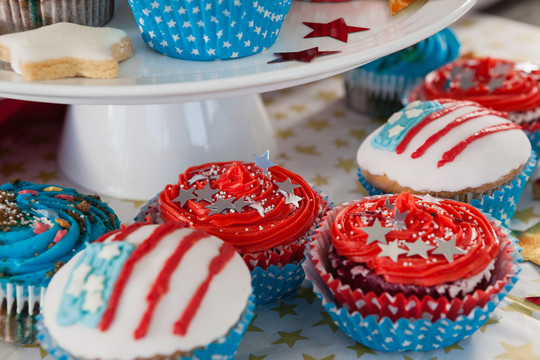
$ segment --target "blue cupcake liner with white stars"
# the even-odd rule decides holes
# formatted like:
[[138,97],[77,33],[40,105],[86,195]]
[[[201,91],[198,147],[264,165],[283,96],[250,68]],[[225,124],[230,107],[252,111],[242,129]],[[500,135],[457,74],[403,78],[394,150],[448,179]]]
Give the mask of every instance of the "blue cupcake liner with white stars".
[[151,2],[144,0],[129,0],[130,5],[142,37],[149,47],[168,56],[188,60],[205,60],[228,59],[243,57],[255,54],[269,47],[276,41],[284,19],[290,8],[291,0],[223,0],[215,1],[193,0],[155,0]]
[[[471,193],[462,198],[453,199],[459,201],[468,202],[473,206],[491,215],[496,219],[502,222],[506,226],[508,227],[514,216],[517,205],[526,184],[531,174],[535,167],[537,160],[537,154],[533,151],[527,163],[516,177],[499,187],[487,193],[479,194]],[[384,194],[384,192],[369,183],[362,174],[361,168],[358,168],[357,173],[358,180],[370,196]]]
[[[193,351],[191,356],[181,356],[172,354],[169,356],[159,356],[160,359],[167,360],[212,360],[217,358],[225,360],[233,360],[244,334],[253,318],[255,305],[253,294],[248,298],[248,303],[245,310],[237,324],[226,334],[205,347],[199,348]],[[44,325],[43,320],[40,314],[36,326],[38,333],[37,337],[40,343],[41,347],[47,351],[53,359],[60,360],[87,360],[72,355],[68,353],[56,343]]]
[[[459,315],[454,321],[444,318],[432,322],[426,319],[411,319],[401,318],[393,322],[387,317],[380,318],[374,315],[363,316],[357,311],[351,312],[346,308],[338,306],[332,293],[316,269],[310,251],[306,248],[306,260],[304,264],[306,278],[313,286],[313,290],[336,325],[351,338],[367,347],[385,352],[408,351],[426,351],[444,348],[470,336],[484,324],[500,302],[510,291],[518,280],[518,275],[521,270],[518,264],[522,259],[519,246],[516,239],[509,235],[510,231],[501,226],[502,231],[510,242],[509,247],[513,250],[510,259],[514,276],[510,276],[508,281],[494,298],[482,307],[477,306],[467,315]],[[484,214],[489,219],[500,224],[488,214]]]

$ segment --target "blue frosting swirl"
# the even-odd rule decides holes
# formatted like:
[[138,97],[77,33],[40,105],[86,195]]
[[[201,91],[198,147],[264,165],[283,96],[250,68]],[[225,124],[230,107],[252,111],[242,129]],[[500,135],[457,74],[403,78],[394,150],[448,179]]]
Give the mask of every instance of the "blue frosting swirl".
[[46,286],[55,271],[88,243],[93,241],[103,234],[120,227],[120,223],[114,211],[96,196],[89,196],[70,188],[64,188],[52,185],[40,185],[16,179],[0,186],[0,284],[5,284]]
[[378,59],[360,67],[360,69],[376,73],[380,75],[399,75],[408,78],[415,78],[422,77],[443,65],[457,58],[459,52],[460,44],[452,30],[446,28],[432,36],[409,47]]

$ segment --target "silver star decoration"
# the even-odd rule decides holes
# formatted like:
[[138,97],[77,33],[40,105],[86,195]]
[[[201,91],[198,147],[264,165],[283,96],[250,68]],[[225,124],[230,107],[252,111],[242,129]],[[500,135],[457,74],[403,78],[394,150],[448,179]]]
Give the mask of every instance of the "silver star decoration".
[[475,86],[474,79],[475,72],[471,69],[467,68],[466,67],[460,77],[459,76],[460,80],[459,86],[462,90],[466,91]]
[[298,209],[299,205],[299,201],[303,200],[302,199],[302,197],[298,196],[293,193],[285,195],[286,198],[285,203],[286,204],[292,204],[296,206]]
[[394,227],[398,230],[407,230],[407,226],[405,222],[408,211],[404,211],[403,213],[400,213],[398,209],[396,207],[394,214],[394,218],[392,221]]
[[427,194],[419,197],[423,202],[427,203],[440,204],[440,202],[438,198],[434,197],[429,194]]
[[244,207],[252,203],[250,202],[252,201],[246,201],[245,198],[241,198],[234,202],[233,206],[235,211],[236,211],[239,213],[241,213]]
[[180,202],[180,207],[183,207],[186,202],[190,200],[198,198],[193,194],[193,193],[196,188],[196,186],[194,186],[187,190],[182,189],[184,188],[180,188],[180,194],[176,198],[171,201],[176,202]]
[[210,216],[214,214],[218,214],[230,209],[234,209],[234,205],[232,204],[234,200],[234,196],[226,199],[220,198],[218,196],[215,203],[211,203],[205,207],[211,210],[208,215],[209,216]]
[[386,234],[394,230],[391,228],[383,227],[380,223],[378,219],[375,219],[372,225],[363,227],[359,229],[368,235],[366,242],[366,246],[375,241],[377,241],[387,245]]
[[407,254],[408,257],[416,255],[418,255],[425,259],[429,259],[428,258],[427,252],[435,248],[435,246],[431,245],[430,245],[425,242],[420,238],[419,238],[413,243],[406,243],[405,246],[407,246],[409,250]]
[[278,191],[282,191],[282,192],[294,194],[294,189],[300,187],[300,185],[294,184],[291,182],[290,178],[287,178],[285,181],[281,182],[274,182],[278,187]]
[[500,76],[504,76],[505,78],[508,73],[508,69],[509,70],[515,66],[511,63],[506,63],[498,62],[491,70],[491,75],[496,77]]
[[254,209],[258,212],[261,217],[265,217],[264,208],[262,204],[258,203],[252,203],[248,206]]
[[446,241],[440,238],[434,238],[437,242],[438,246],[435,250],[432,251],[432,254],[439,254],[444,256],[448,262],[453,262],[453,256],[459,254],[466,254],[466,251],[456,246],[456,238],[452,237],[450,240]]
[[270,161],[269,158],[269,150],[267,150],[263,155],[259,156],[254,156],[256,165],[261,168],[262,168],[264,172],[267,172],[269,168],[276,165],[276,164]]
[[195,175],[189,179],[188,183],[191,185],[196,182],[200,180],[206,180],[206,177],[200,174],[197,174]]
[[503,86],[504,82],[504,78],[500,77],[498,78],[491,78],[487,85],[489,92],[490,93],[494,92],[497,89]]
[[403,249],[398,246],[398,242],[397,240],[387,244],[382,244],[380,243],[377,245],[381,248],[381,252],[376,256],[379,257],[387,257],[391,258],[393,262],[397,262],[398,256],[407,252],[408,251]]
[[450,69],[450,77],[453,78],[454,78],[462,71],[463,67],[462,65],[457,65],[459,66],[455,66]]
[[532,71],[536,71],[540,69],[540,67],[537,65],[530,62],[520,62],[522,63],[517,63],[514,67],[515,70],[524,71],[522,72],[531,73]]
[[394,204],[390,204],[389,199],[389,197],[387,197],[385,202],[385,206],[388,210],[392,210],[395,206]]
[[196,190],[195,194],[197,195],[197,202],[201,202],[201,201],[205,200],[211,203],[213,202],[213,195],[219,192],[219,190],[210,188],[210,184],[206,183],[203,189]]

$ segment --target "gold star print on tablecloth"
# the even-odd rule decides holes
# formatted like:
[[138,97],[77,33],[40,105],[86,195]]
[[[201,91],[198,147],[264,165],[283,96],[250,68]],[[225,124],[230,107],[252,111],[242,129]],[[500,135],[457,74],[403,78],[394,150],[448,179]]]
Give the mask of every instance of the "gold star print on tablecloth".
[[312,118],[308,120],[307,126],[313,129],[318,132],[330,127],[330,126],[327,120],[319,120]]
[[45,161],[52,162],[56,162],[57,158],[56,152],[51,152],[53,151],[49,152],[48,152],[43,155],[43,160]]
[[294,309],[297,305],[298,304],[293,304],[289,305],[281,301],[280,301],[278,307],[272,308],[270,309],[279,313],[279,317],[280,319],[287,315],[298,315],[294,310]]
[[487,318],[489,319],[481,326],[479,330],[483,333],[485,333],[488,326],[490,325],[499,323],[499,321],[491,318]]
[[42,170],[34,177],[37,179],[39,179],[39,182],[44,183],[51,183],[51,180],[59,178],[58,171],[54,170],[55,171],[48,171]]
[[330,355],[322,358],[318,358],[305,354],[303,354],[303,360],[333,360],[335,357],[335,355]]
[[317,173],[316,172],[315,177],[310,178],[309,181],[314,184],[318,187],[322,187],[324,185],[329,185],[328,178],[327,178]]
[[312,290],[311,288],[300,286],[296,295],[295,298],[299,299],[303,299],[310,305],[312,305],[314,300],[315,300],[316,296]]
[[455,343],[455,344],[445,347],[444,350],[445,354],[448,354],[450,351],[455,350],[463,350],[463,348],[459,343]]
[[39,354],[42,360],[43,359],[48,355],[48,352],[46,351],[38,345],[28,344],[29,345],[24,345],[21,347],[26,348],[34,348],[39,349]]
[[278,331],[280,338],[271,344],[286,344],[289,348],[293,348],[293,347],[297,341],[305,340],[309,340],[310,339],[306,337],[301,335],[302,331],[302,329],[296,331],[290,332]]
[[291,137],[296,135],[292,129],[290,128],[286,128],[288,129],[277,130],[276,133],[276,137],[280,138],[285,140]]
[[265,359],[268,355],[255,356],[256,355],[250,354],[248,360],[261,360]]
[[375,351],[357,342],[354,343],[356,344],[352,346],[348,346],[345,348],[352,350],[356,352],[356,354],[357,358],[359,358],[361,357],[365,354],[369,354],[376,355]]
[[529,301],[525,300],[525,298],[521,298],[510,294],[511,295],[507,295],[507,298],[512,301],[509,305],[502,307],[502,311],[513,312],[517,312],[526,316],[531,317],[533,316],[533,312],[540,310],[540,306],[537,305]]
[[12,162],[3,161],[0,165],[0,173],[4,176],[2,177],[8,178],[12,176],[15,176],[23,172],[26,172],[26,168],[25,163],[24,161]]
[[305,146],[297,145],[296,144],[295,149],[298,153],[301,153],[307,155],[315,156],[319,156],[322,154],[318,152],[316,147],[315,145],[309,146]]
[[534,206],[532,206],[527,208],[519,210],[516,210],[514,217],[515,220],[519,220],[523,222],[524,223],[528,223],[532,218],[536,217],[540,217],[540,215],[534,212],[535,210]]
[[333,167],[343,169],[344,171],[348,173],[352,170],[357,168],[356,160],[353,158],[349,158],[345,159],[340,157],[337,158],[337,163],[335,163]]
[[333,332],[336,332],[337,331],[339,327],[335,324],[333,320],[327,312],[320,312],[321,316],[322,316],[322,320],[319,321],[312,325],[312,327],[327,325]]
[[258,315],[255,314],[252,319],[252,320],[249,325],[247,329],[245,330],[248,332],[263,332],[265,331],[253,324],[255,323],[258,316]]
[[518,346],[501,341],[500,343],[505,350],[505,352],[495,357],[495,359],[500,359],[521,360],[540,360],[540,356],[533,354],[533,343],[531,342]]

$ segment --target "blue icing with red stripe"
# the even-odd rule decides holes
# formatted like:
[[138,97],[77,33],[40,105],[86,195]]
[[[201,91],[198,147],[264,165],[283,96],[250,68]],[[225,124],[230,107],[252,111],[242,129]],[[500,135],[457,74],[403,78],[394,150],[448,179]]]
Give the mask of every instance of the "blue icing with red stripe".
[[108,243],[92,243],[82,252],[69,276],[57,315],[57,322],[61,325],[66,326],[78,323],[90,328],[96,328],[101,320],[102,315],[106,309],[106,305],[115,285],[116,281],[122,270],[124,264],[135,248],[135,245],[127,242],[112,242]]
[[436,101],[424,101],[426,102],[415,101],[403,109],[393,114],[377,134],[371,139],[371,146],[376,149],[391,151],[395,151],[397,147],[409,131],[426,117],[445,108],[443,105]]

